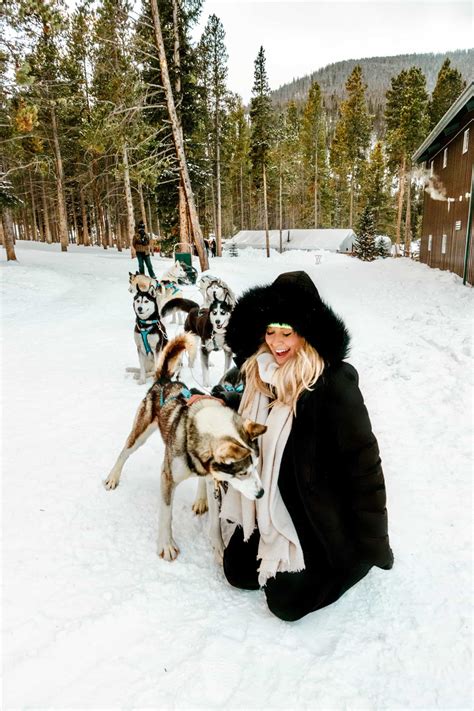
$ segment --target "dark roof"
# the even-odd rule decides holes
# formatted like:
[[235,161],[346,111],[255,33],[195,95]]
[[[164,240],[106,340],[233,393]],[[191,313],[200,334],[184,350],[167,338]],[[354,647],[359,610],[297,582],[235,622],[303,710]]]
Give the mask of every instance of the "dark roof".
[[457,131],[464,116],[469,112],[474,110],[474,82],[471,82],[452,105],[434,128],[426,139],[412,156],[414,162],[418,163],[429,160],[445,143],[447,138]]

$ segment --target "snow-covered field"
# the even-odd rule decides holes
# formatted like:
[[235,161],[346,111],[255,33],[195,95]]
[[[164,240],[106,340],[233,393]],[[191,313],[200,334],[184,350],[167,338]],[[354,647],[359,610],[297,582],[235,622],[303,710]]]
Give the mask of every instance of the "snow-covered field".
[[[3,608],[4,709],[471,709],[472,557],[471,537],[473,292],[456,277],[404,259],[366,263],[327,252],[317,266],[311,253],[295,252],[266,259],[263,253],[246,250],[237,258],[212,259],[211,272],[224,278],[237,293],[256,283],[268,283],[284,270],[307,269],[323,296],[346,321],[354,339],[350,361],[356,366],[382,454],[388,494],[389,523],[396,564],[391,572],[375,569],[337,603],[296,623],[284,623],[268,613],[262,592],[241,592],[227,585],[207,543],[207,521],[190,513],[195,481],[184,482],[178,490],[174,512],[175,536],[182,553],[172,565],[158,558],[155,552],[160,465],[163,449],[158,433],[127,462],[119,489],[109,493],[101,486],[128,432],[136,408],[145,391],[124,369],[137,363],[127,271],[136,267],[127,254],[73,246],[63,255],[57,246],[17,243],[18,264],[2,262]],[[224,361],[213,353],[212,381],[219,379]],[[154,258],[155,267],[160,274],[171,261]],[[197,288],[189,286],[186,295],[197,300]]]

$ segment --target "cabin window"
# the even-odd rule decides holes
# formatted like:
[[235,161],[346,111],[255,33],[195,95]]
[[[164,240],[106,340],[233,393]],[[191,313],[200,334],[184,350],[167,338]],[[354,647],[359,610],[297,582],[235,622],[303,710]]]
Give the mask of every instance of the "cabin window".
[[462,224],[461,220],[459,220],[455,222],[455,231],[459,231],[461,230],[461,226]]
[[462,149],[463,154],[467,152],[468,151],[469,141],[469,128],[465,130],[463,136],[463,151]]
[[442,254],[446,254],[447,236],[446,234],[443,234],[442,238],[441,253]]
[[430,253],[432,246],[432,237],[431,233],[428,237],[428,250]]
[[443,161],[442,165],[443,169],[447,166],[447,162],[448,148],[445,148],[443,152]]

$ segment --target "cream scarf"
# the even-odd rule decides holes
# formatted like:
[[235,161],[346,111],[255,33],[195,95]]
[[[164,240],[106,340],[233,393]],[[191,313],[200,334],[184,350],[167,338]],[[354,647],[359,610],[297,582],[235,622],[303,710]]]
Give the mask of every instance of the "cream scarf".
[[[240,414],[244,417],[265,425],[269,428],[261,438],[259,472],[265,493],[261,499],[254,501],[247,498],[230,486],[223,499],[220,517],[224,521],[231,521],[234,525],[230,528],[223,525],[224,540],[227,545],[237,524],[243,527],[244,540],[248,540],[257,525],[260,535],[260,539],[257,557],[261,561],[258,580],[261,587],[278,572],[296,572],[305,568],[303,554],[296,530],[281,496],[278,486],[278,479],[282,457],[292,427],[293,413],[289,406],[277,403],[269,410],[269,398],[258,392],[253,400]],[[260,377],[264,382],[271,383],[278,366],[270,353],[261,353],[257,359]]]

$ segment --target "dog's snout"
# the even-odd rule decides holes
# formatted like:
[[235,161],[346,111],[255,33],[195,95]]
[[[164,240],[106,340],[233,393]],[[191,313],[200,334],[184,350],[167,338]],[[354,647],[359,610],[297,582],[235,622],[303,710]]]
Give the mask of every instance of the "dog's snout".
[[262,497],[264,493],[264,489],[262,487],[257,494],[255,498],[258,499]]

